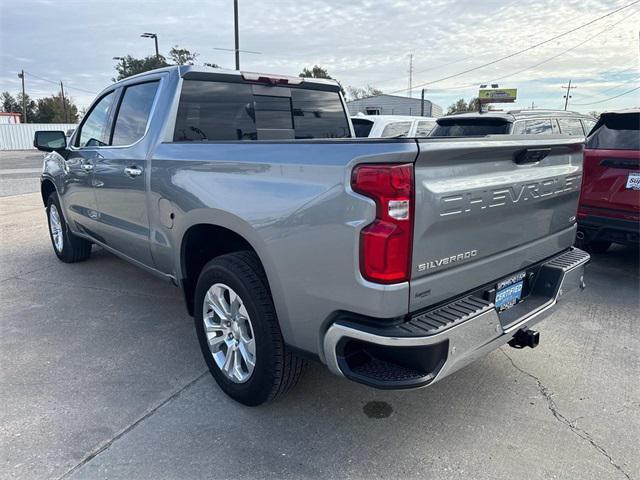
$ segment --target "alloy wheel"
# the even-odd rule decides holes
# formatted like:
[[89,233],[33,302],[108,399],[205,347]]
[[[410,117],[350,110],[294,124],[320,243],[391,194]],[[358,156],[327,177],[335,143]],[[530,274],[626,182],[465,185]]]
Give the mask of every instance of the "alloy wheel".
[[243,383],[250,379],[255,367],[256,351],[254,333],[249,315],[241,298],[233,289],[223,283],[216,283],[208,289],[203,304],[203,315],[204,329],[209,349],[215,363],[223,374],[234,383]]

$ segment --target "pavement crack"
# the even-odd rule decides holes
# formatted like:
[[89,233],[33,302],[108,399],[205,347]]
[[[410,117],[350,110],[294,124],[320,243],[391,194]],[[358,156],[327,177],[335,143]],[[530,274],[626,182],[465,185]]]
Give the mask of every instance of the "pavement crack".
[[58,479],[59,480],[67,478],[80,468],[111,447],[117,441],[130,432],[165,406],[182,395],[187,390],[204,377],[208,375],[210,371],[206,370],[180,388],[158,404],[146,412],[136,420],[121,430],[111,438],[95,448],[91,451],[78,463],[62,474]]
[[623,475],[629,480],[633,479],[612,457],[606,450],[606,449],[597,443],[588,432],[578,427],[575,423],[580,417],[572,421],[560,412],[553,398],[553,392],[547,387],[546,387],[538,377],[518,366],[507,352],[502,347],[500,350],[510,362],[514,369],[534,380],[541,394],[545,400],[548,408],[556,420],[565,425],[578,437],[586,441],[603,456]]

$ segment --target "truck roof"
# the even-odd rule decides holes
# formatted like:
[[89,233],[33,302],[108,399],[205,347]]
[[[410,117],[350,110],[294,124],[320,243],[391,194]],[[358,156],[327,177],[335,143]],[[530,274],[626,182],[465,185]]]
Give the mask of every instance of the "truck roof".
[[525,118],[542,117],[551,118],[562,117],[576,117],[593,119],[593,117],[578,112],[572,111],[545,109],[516,109],[518,110],[479,112],[471,112],[448,115],[440,118],[440,119],[445,120],[455,117],[456,118],[490,118],[503,119],[510,122]]
[[211,75],[213,79],[222,76],[228,76],[236,79],[244,74],[250,74],[264,77],[285,78],[302,78],[304,84],[311,84],[321,86],[327,86],[335,88],[339,88],[338,82],[332,79],[326,79],[303,77],[298,77],[290,75],[256,72],[241,71],[203,66],[184,65],[180,66],[175,65],[152,70],[128,77],[117,82],[117,84],[136,78],[141,78],[148,75],[166,72],[172,72],[177,71],[179,75],[183,78],[188,75],[201,76]]

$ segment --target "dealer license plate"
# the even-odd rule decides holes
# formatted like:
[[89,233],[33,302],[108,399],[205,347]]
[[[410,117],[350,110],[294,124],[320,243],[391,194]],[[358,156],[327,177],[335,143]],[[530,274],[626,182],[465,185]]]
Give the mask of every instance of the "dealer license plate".
[[627,189],[638,190],[640,190],[640,172],[630,172],[628,175],[626,186]]
[[525,273],[520,273],[499,282],[496,287],[495,305],[498,310],[501,311],[507,310],[515,305],[520,301],[523,289]]

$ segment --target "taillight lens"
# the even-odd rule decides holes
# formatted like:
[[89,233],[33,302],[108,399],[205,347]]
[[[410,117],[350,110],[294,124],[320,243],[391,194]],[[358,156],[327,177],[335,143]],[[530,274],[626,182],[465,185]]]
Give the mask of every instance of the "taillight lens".
[[410,276],[413,227],[414,180],[413,164],[367,164],[357,166],[352,172],[352,189],[356,192],[373,199],[376,203],[376,219],[361,231],[360,246],[360,269],[364,278],[373,282],[387,284],[408,281]]

